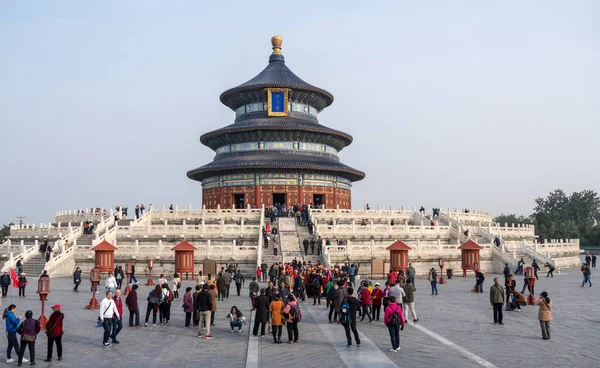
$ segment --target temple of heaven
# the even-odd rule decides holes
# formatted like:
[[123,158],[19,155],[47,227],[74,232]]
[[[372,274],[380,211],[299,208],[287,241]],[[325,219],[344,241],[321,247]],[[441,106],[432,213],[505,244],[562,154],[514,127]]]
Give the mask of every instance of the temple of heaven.
[[327,208],[351,208],[351,182],[362,180],[365,174],[340,162],[338,152],[352,143],[353,138],[348,134],[319,124],[318,113],[333,103],[333,94],[305,82],[297,76],[286,66],[284,57],[281,53],[282,37],[274,36],[271,40],[273,50],[266,68],[255,77],[247,82],[222,93],[219,100],[235,112],[235,120],[233,124],[200,136],[200,142],[216,152],[214,160],[210,163],[188,172],[187,177],[202,183],[202,203],[207,208],[233,208],[271,206],[275,204],[310,204]]

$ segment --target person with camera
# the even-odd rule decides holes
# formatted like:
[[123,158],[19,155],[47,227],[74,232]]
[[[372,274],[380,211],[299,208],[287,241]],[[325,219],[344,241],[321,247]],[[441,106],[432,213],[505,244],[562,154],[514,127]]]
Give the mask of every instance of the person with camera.
[[552,302],[548,296],[548,292],[543,291],[538,299],[535,304],[539,306],[538,317],[542,332],[542,338],[545,340],[549,340],[551,336],[550,333],[550,322],[552,319],[552,314],[551,310]]

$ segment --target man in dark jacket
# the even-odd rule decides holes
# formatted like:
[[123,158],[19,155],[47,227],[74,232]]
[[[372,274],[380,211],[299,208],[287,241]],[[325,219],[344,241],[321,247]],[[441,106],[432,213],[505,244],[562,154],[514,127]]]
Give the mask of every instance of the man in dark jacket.
[[244,282],[245,282],[243,274],[238,269],[233,278],[236,284],[237,296],[241,296],[240,295],[241,288]]
[[[208,291],[208,284],[204,284],[202,287],[202,291],[198,294],[196,302],[195,309],[198,310],[201,318],[201,323],[199,323],[197,337],[205,337],[207,339],[212,339],[213,337],[210,333],[211,318],[212,304],[212,298]],[[204,336],[202,335],[203,324],[206,331],[206,335]]]
[[503,317],[502,308],[504,301],[504,291],[502,287],[499,282],[498,278],[494,278],[494,285],[491,286],[490,291],[490,302],[493,306],[494,320],[494,324],[498,323],[503,326]]
[[267,277],[268,267],[267,263],[263,260],[260,267],[261,267],[261,277],[263,282],[267,281]]
[[485,279],[484,273],[479,270],[477,270],[476,275],[476,292],[483,293],[483,283]]
[[360,342],[360,338],[356,326],[356,314],[360,304],[356,298],[354,294],[354,290],[351,286],[348,289],[348,295],[346,298],[350,310],[349,313],[349,321],[344,323],[343,324],[345,330],[347,341],[347,346],[350,347],[352,346],[352,341],[350,333],[351,329],[354,336],[357,347],[361,346]]
[[10,275],[8,275],[7,271],[4,271],[3,275],[1,276],[0,277],[0,285],[2,289],[2,296],[3,298],[6,297],[11,281]]
[[308,248],[310,243],[309,243],[308,239],[304,239],[303,244],[305,255],[309,254],[308,253]]
[[505,267],[503,271],[503,272],[505,279],[505,284],[507,284],[508,280],[509,277],[511,273],[508,263],[505,263]]
[[75,285],[73,289],[74,292],[78,292],[78,287],[81,282],[81,271],[80,267],[76,267],[76,269],[74,273],[73,274],[73,281]]
[[254,324],[253,331],[253,335],[256,336],[258,335],[259,325],[261,328],[261,337],[265,336],[265,326],[268,321],[269,317],[269,300],[267,296],[264,288],[260,290],[260,294],[256,300],[256,311]]
[[313,305],[317,305],[317,299],[320,306],[321,298],[321,297],[322,276],[317,272],[318,273],[313,273],[311,279],[313,298]]

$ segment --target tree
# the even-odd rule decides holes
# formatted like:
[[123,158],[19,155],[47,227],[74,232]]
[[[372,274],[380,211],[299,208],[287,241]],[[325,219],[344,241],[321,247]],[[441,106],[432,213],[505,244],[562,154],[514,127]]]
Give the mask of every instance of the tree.
[[10,227],[12,224],[12,223],[8,225],[3,225],[3,226],[0,230],[0,243],[4,242],[6,237],[10,235]]
[[585,190],[568,195],[561,189],[554,190],[545,198],[540,197],[535,199],[536,206],[533,213],[530,218],[535,226],[537,234],[543,239],[570,239],[579,238],[584,246],[600,242],[598,230],[600,219],[600,199],[595,191],[591,190]]
[[517,216],[516,214],[501,214],[493,219],[493,221],[501,224],[501,226],[504,226],[504,224],[530,224],[532,223],[530,219],[525,217],[522,215]]

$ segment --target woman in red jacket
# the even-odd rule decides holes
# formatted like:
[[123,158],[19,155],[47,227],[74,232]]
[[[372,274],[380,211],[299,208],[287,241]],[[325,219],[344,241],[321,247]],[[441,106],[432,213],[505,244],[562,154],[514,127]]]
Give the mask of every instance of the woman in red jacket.
[[138,285],[134,284],[131,288],[131,290],[126,298],[125,303],[127,306],[130,313],[129,316],[129,327],[133,327],[140,328],[141,326],[139,320],[140,319],[139,314],[139,307],[137,297],[137,293]]
[[48,337],[47,353],[47,357],[44,361],[48,362],[52,361],[52,355],[54,342],[56,342],[58,360],[61,361],[62,359],[62,342],[63,328],[64,314],[60,311],[61,307],[61,304],[57,304],[52,307],[53,312],[50,317],[46,324],[46,333]]
[[375,287],[372,292],[371,294],[372,304],[372,317],[377,321],[379,321],[380,315],[380,311],[382,303],[382,299],[384,295],[383,291],[380,287],[380,283],[375,283]]

